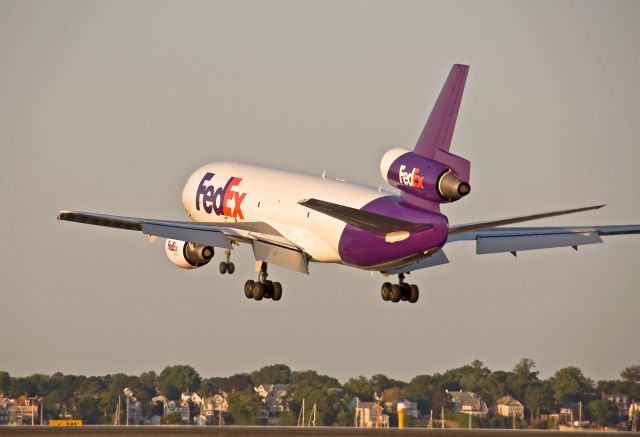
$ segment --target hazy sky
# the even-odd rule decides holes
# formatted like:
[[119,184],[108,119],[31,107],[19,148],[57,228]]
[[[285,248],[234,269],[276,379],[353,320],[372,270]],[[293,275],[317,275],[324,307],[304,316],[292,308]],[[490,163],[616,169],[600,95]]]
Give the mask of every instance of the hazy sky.
[[344,380],[350,376],[382,373],[401,379],[467,364],[477,357],[493,370],[510,369],[521,357],[533,357],[545,378],[563,366],[577,365],[591,378],[616,378],[623,367],[640,363],[640,236],[608,237],[603,245],[522,253],[477,256],[471,242],[447,246],[448,265],[413,273],[409,280],[422,288],[418,305],[384,303],[378,295],[383,276],[340,266],[312,264],[309,276],[273,267],[270,275],[284,284],[283,301],[248,301],[242,293],[244,281],[255,274],[250,247],[234,251],[236,275],[218,275],[219,254],[209,266],[192,271],[179,270],[166,260],[161,242],[149,244],[143,234],[55,221],[59,208],[159,218],[185,219],[179,195],[188,175],[200,165],[219,160],[234,160],[344,178],[378,187],[380,157],[392,146],[412,147],[453,62],[472,65],[451,151],[472,160],[472,195],[444,209],[452,224],[563,208],[608,203],[603,210],[536,222],[540,225],[640,223],[640,85],[640,1],[433,2],[303,1],[252,2],[0,1],[0,7],[0,193],[2,197],[0,269],[0,367],[14,375],[56,372],[90,374],[160,370],[168,364],[192,364],[204,376],[224,376],[281,361],[296,369],[312,368]]

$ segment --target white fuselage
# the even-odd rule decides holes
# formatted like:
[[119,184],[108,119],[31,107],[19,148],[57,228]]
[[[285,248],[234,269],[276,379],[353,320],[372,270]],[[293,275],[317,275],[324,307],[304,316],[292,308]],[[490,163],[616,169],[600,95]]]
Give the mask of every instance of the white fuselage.
[[346,223],[298,204],[301,199],[315,198],[355,208],[359,208],[384,195],[376,189],[347,182],[240,163],[219,162],[202,166],[190,176],[183,190],[182,197],[183,205],[191,219],[197,222],[228,223],[240,222],[266,222],[283,236],[306,251],[316,262],[341,262],[338,247],[340,238]]

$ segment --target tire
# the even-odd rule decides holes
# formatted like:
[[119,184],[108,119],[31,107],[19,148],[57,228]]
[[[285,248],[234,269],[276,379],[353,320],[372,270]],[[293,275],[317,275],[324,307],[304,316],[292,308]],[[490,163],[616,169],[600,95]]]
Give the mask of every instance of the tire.
[[390,300],[391,290],[391,283],[387,282],[384,282],[381,288],[381,296],[383,301],[388,301]]
[[235,266],[232,261],[227,264],[227,273],[229,274],[233,274],[235,270]]
[[258,301],[262,300],[265,294],[265,285],[259,282],[255,282],[253,288],[253,298]]
[[249,299],[253,299],[253,289],[255,282],[252,280],[246,280],[244,288],[244,292],[245,296]]
[[219,266],[219,270],[221,274],[225,274],[227,271],[228,266],[227,263],[223,261],[224,262],[221,262]]
[[397,284],[392,284],[391,289],[390,300],[395,303],[399,302],[401,298],[402,292],[401,286]]
[[409,302],[411,303],[415,303],[418,301],[419,297],[419,289],[417,285],[411,283],[410,288],[410,293]]
[[277,301],[281,300],[282,294],[282,287],[280,283],[279,282],[275,282],[274,281],[273,286],[272,300]]
[[406,301],[409,300],[410,294],[410,285],[406,283],[402,283],[404,284],[401,284],[401,299],[402,301]]

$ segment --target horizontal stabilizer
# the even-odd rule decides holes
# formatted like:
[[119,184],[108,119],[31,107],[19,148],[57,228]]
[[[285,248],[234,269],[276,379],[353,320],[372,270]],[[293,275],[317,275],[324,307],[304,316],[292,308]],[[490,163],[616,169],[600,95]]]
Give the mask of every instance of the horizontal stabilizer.
[[476,240],[476,254],[503,253],[509,252],[515,254],[520,251],[564,247],[571,247],[577,250],[578,246],[597,243],[602,243],[601,236],[640,234],[640,225],[585,226],[579,227],[534,227],[492,228],[455,234],[449,238],[449,242]]
[[365,230],[381,233],[402,232],[419,232],[433,228],[431,224],[423,224],[410,222],[382,215],[353,208],[333,203],[311,198],[298,201],[299,204],[344,222]]
[[519,216],[503,219],[481,222],[451,226],[449,229],[449,235],[452,236],[458,234],[482,229],[491,228],[530,221],[540,219],[580,212],[591,210],[599,209],[606,205],[599,205],[594,206],[565,210]]

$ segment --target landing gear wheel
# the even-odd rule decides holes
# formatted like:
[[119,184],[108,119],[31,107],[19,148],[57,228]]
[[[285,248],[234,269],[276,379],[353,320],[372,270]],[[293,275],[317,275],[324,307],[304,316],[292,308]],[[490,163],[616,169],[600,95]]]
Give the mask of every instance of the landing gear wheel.
[[273,296],[273,282],[269,280],[268,280],[264,282],[265,291],[264,296],[265,299],[271,299]]
[[402,301],[406,301],[409,300],[410,294],[410,288],[409,284],[405,283],[401,283],[403,284],[400,284],[402,289],[401,294],[401,299]]
[[395,303],[399,302],[401,298],[402,292],[401,286],[397,284],[392,284],[391,289],[390,300]]
[[253,298],[256,300],[262,300],[265,295],[265,285],[259,282],[255,282],[257,283],[254,283],[252,291],[253,291]]
[[390,300],[391,292],[391,283],[387,282],[384,282],[381,288],[381,297],[383,301],[388,301]]
[[227,267],[226,269],[228,274],[233,274],[235,270],[235,266],[232,261],[227,263]]
[[278,282],[274,282],[272,286],[273,288],[272,296],[272,300],[277,301],[281,300],[282,294],[282,287],[280,283]]
[[417,285],[413,284],[410,285],[409,302],[411,303],[415,303],[418,301],[419,297],[419,289]]
[[219,270],[221,274],[225,274],[227,272],[228,268],[228,264],[224,261],[222,261],[219,266]]
[[255,283],[254,281],[250,279],[245,282],[244,291],[245,296],[249,299],[253,299],[253,288]]

